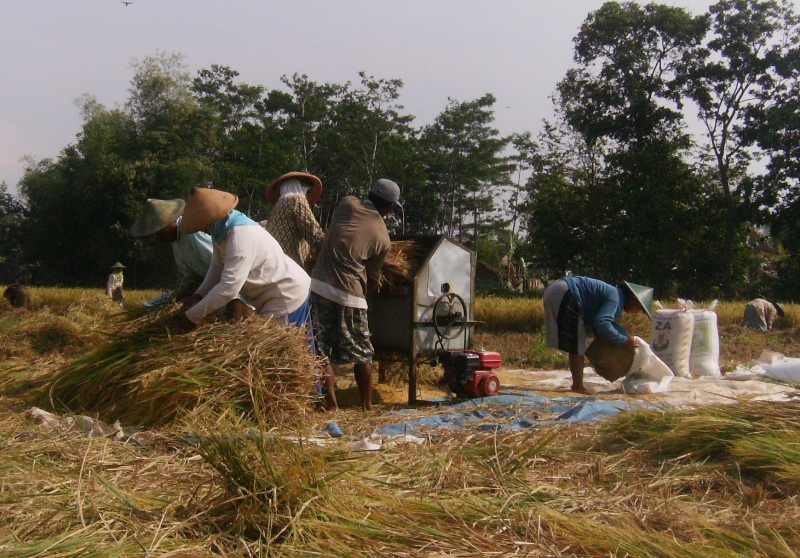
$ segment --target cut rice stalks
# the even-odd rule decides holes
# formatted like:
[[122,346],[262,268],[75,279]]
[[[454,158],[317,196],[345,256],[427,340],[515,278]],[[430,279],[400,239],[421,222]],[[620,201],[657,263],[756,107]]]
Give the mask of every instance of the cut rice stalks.
[[392,241],[390,249],[377,281],[377,288],[381,289],[386,287],[393,288],[410,285],[415,273],[418,271],[429,251],[429,247],[424,242],[417,240],[403,240],[401,241]]
[[[39,403],[49,400],[52,408],[99,414],[104,420],[150,427],[164,425],[198,407],[221,414],[229,411],[288,425],[300,422],[312,403],[318,368],[315,357],[311,354],[307,335],[304,331],[255,316],[244,322],[236,324],[219,323],[204,325],[189,333],[176,334],[174,307],[167,307],[155,312],[137,311],[120,320],[119,328],[100,347],[63,367],[38,394]],[[254,416],[256,408],[262,417]]]

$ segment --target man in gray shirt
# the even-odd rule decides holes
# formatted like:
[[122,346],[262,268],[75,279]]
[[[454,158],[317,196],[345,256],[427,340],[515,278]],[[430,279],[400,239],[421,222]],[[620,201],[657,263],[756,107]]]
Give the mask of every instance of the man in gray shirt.
[[345,197],[335,211],[311,277],[312,307],[318,354],[326,357],[325,374],[326,401],[328,410],[336,409],[335,378],[331,364],[353,364],[363,410],[372,410],[372,358],[374,351],[371,343],[368,323],[366,294],[368,281],[377,279],[391,245],[384,219],[399,205],[400,188],[391,180],[379,179],[372,187],[367,200],[362,201],[353,196]]

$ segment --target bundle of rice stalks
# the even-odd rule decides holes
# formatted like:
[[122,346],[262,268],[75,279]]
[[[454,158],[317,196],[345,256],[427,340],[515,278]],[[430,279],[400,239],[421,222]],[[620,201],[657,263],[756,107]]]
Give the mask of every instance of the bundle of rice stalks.
[[764,480],[781,488],[787,488],[795,494],[800,493],[800,401],[780,402],[761,402],[753,401],[730,405],[700,407],[690,411],[653,411],[623,414],[609,422],[600,429],[603,435],[599,446],[606,450],[635,448],[658,460],[675,460],[720,463],[743,475]]
[[409,285],[413,278],[414,273],[419,269],[428,253],[428,246],[423,242],[416,240],[403,240],[401,241],[393,241],[377,282],[377,288],[380,289],[386,286],[390,288]]
[[38,394],[39,398],[47,400],[57,409],[65,407],[78,412],[95,412],[106,420],[145,426],[164,425],[192,410],[202,407],[205,412],[229,413],[268,420],[273,423],[290,424],[300,422],[313,399],[312,393],[318,373],[317,363],[310,351],[307,334],[299,328],[282,326],[276,322],[255,317],[238,324],[207,324],[190,333],[176,334],[173,308],[168,307],[153,313],[137,312],[127,317],[103,345],[63,367]]

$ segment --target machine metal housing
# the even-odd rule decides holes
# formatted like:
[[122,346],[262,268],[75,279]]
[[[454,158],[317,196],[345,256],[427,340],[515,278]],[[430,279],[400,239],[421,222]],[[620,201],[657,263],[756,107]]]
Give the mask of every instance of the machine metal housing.
[[[466,350],[472,346],[473,315],[476,257],[474,252],[446,235],[402,235],[392,237],[393,241],[412,240],[424,247],[425,256],[416,269],[412,270],[409,285],[393,286],[386,285],[368,294],[368,317],[372,344],[379,355],[387,352],[404,355],[408,363],[409,404],[417,401],[417,360],[422,355],[432,356],[438,351]],[[434,327],[433,309],[439,299],[448,292],[457,295],[463,300],[466,311],[466,326],[463,332],[451,338],[440,339]]]

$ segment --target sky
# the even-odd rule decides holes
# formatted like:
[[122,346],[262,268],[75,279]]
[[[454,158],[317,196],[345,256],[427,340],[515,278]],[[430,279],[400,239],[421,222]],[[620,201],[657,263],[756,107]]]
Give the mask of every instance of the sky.
[[[80,133],[81,117],[74,100],[87,93],[109,108],[123,105],[128,96],[132,62],[160,52],[181,53],[191,74],[217,63],[238,71],[241,82],[281,89],[281,75],[304,74],[317,83],[359,83],[358,71],[377,78],[404,80],[400,101],[419,127],[431,123],[451,99],[468,102],[490,92],[497,98],[495,125],[503,135],[518,132],[540,132],[542,120],[552,115],[551,96],[557,83],[573,65],[572,40],[587,15],[601,6],[604,0],[284,0],[131,0],[129,5],[117,0],[0,0],[0,177],[14,193],[25,166],[23,158],[55,158]],[[712,3],[706,0],[661,0],[700,15]]]

